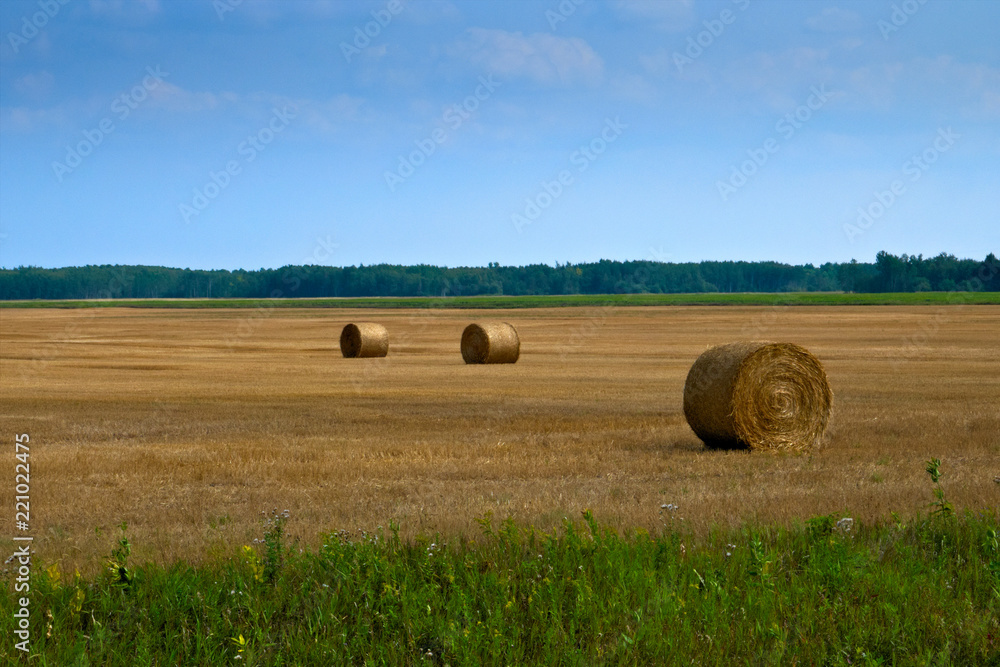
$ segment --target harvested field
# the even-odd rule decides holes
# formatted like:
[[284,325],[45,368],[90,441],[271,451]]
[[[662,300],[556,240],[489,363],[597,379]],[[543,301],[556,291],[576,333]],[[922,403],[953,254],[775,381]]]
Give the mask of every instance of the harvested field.
[[[62,557],[64,571],[97,569],[115,542],[115,525],[126,520],[137,560],[196,561],[261,536],[260,511],[290,510],[289,532],[312,544],[321,531],[370,529],[396,519],[403,533],[475,534],[484,512],[549,528],[589,507],[603,524],[658,528],[660,504],[678,504],[675,517],[698,530],[750,521],[783,523],[841,510],[864,521],[924,511],[932,499],[923,461],[941,457],[945,493],[957,508],[996,508],[1000,501],[1000,381],[1000,306],[910,307],[611,307],[497,311],[405,310],[14,310],[0,310],[0,431],[11,446],[15,432],[31,436],[31,515],[37,553],[48,562]],[[804,346],[822,361],[837,399],[823,449],[807,456],[707,450],[686,424],[681,406],[685,377],[693,362],[708,346],[743,339],[783,340]],[[518,328],[522,358],[513,365],[466,365],[456,345],[467,322],[480,318],[501,318]],[[345,360],[336,340],[345,321],[381,321],[392,333],[392,350],[387,358]]]

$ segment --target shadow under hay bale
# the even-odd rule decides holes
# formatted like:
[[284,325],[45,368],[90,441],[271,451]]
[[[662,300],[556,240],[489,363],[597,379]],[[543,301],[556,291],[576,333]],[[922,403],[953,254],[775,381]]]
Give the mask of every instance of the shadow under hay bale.
[[488,323],[474,323],[467,326],[463,333],[461,341],[461,349],[463,358],[467,364],[482,364],[515,363],[519,357],[520,344],[518,335],[513,326],[505,322],[490,322]]
[[389,344],[388,330],[382,325],[375,323],[350,323],[345,326],[340,337],[340,346],[344,358],[383,357],[387,355]]
[[684,390],[684,414],[691,428],[709,447],[775,451],[801,451],[819,445],[829,421],[832,405],[832,395],[823,366],[808,350],[794,344],[748,341],[731,343],[710,348],[695,361],[688,374]]

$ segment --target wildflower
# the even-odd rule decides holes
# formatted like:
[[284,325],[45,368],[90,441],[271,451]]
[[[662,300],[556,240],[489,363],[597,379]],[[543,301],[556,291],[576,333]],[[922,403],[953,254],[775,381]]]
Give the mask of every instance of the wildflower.
[[853,526],[854,519],[849,517],[845,517],[836,522],[836,528],[844,533],[850,532]]
[[244,638],[242,634],[239,634],[238,638],[231,638],[231,642],[235,644],[238,648],[238,654],[235,659],[241,659],[244,651],[248,644],[248,641]]

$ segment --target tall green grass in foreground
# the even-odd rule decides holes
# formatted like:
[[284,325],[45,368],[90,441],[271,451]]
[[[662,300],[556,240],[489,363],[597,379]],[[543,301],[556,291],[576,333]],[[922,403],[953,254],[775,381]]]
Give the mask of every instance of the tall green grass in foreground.
[[[655,536],[639,530],[622,536],[598,524],[589,512],[550,534],[483,517],[481,538],[444,543],[438,537],[401,541],[394,526],[369,534],[330,533],[317,551],[303,551],[283,537],[287,515],[274,514],[265,522],[263,539],[226,560],[194,567],[188,565],[129,567],[129,544],[124,531],[102,577],[89,581],[37,565],[32,581],[32,665],[131,665],[542,664],[653,664],[1000,665],[1000,554],[997,510],[956,515],[936,485],[934,509],[912,521],[865,526],[834,514],[791,527],[753,526],[696,537],[672,525],[673,505],[663,507],[664,530]],[[17,660],[12,630],[13,594],[1,604],[5,663]]]

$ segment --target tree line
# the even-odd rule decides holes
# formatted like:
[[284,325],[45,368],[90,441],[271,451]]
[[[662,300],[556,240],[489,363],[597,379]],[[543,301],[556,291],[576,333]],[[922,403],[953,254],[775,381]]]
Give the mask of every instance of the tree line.
[[1000,260],[991,252],[984,260],[960,259],[945,253],[926,259],[920,254],[895,256],[882,251],[872,263],[857,262],[793,265],[775,262],[709,261],[694,263],[666,263],[651,261],[610,261],[548,265],[467,267],[448,268],[426,265],[405,266],[384,264],[341,267],[311,265],[252,270],[193,270],[153,266],[97,265],[49,269],[27,266],[0,270],[0,299],[197,298],[275,298],[312,297],[525,295],[662,293],[838,291],[853,292],[1000,291]]

